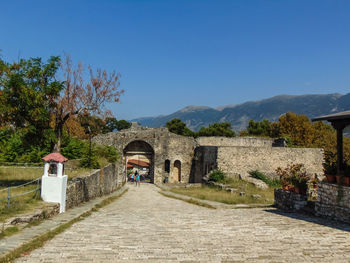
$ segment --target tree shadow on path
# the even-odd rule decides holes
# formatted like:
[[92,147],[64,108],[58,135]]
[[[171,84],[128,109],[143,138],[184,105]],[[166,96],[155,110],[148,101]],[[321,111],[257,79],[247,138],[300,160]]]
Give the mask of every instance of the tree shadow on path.
[[263,211],[270,213],[295,219],[317,224],[320,225],[340,230],[350,232],[350,225],[342,222],[337,221],[330,219],[323,218],[312,215],[302,213],[290,212],[286,212],[281,210],[275,209],[266,209]]

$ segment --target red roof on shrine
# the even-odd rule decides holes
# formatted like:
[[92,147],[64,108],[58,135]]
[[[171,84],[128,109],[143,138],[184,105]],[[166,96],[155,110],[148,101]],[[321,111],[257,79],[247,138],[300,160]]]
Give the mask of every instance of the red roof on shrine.
[[41,159],[45,160],[44,161],[48,162],[53,161],[58,162],[62,162],[60,163],[68,161],[68,159],[64,157],[64,156],[59,153],[51,153]]

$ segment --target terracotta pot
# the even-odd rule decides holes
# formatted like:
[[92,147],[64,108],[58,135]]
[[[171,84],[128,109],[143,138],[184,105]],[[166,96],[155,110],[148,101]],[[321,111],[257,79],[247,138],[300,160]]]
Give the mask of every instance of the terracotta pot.
[[335,183],[336,179],[335,175],[330,175],[326,174],[325,176],[326,176],[328,183]]
[[343,177],[343,185],[348,186],[350,185],[350,177]]
[[306,188],[302,187],[295,186],[294,189],[295,193],[300,194],[301,194],[305,195],[306,193]]

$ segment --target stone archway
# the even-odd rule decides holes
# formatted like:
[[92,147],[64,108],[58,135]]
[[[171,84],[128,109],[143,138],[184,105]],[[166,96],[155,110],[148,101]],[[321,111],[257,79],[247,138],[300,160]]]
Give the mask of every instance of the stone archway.
[[177,160],[174,163],[173,179],[173,182],[181,182],[181,161]]
[[154,151],[152,146],[146,142],[142,140],[134,140],[128,144],[123,150],[123,160],[124,170],[127,175],[128,169],[135,169],[142,175],[143,175],[146,180],[154,184]]

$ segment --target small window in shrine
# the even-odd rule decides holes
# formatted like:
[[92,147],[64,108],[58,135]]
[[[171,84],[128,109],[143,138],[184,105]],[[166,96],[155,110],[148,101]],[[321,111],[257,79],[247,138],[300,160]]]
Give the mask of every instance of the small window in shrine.
[[49,174],[51,176],[57,176],[57,164],[55,163],[51,163],[49,167],[48,175]]

